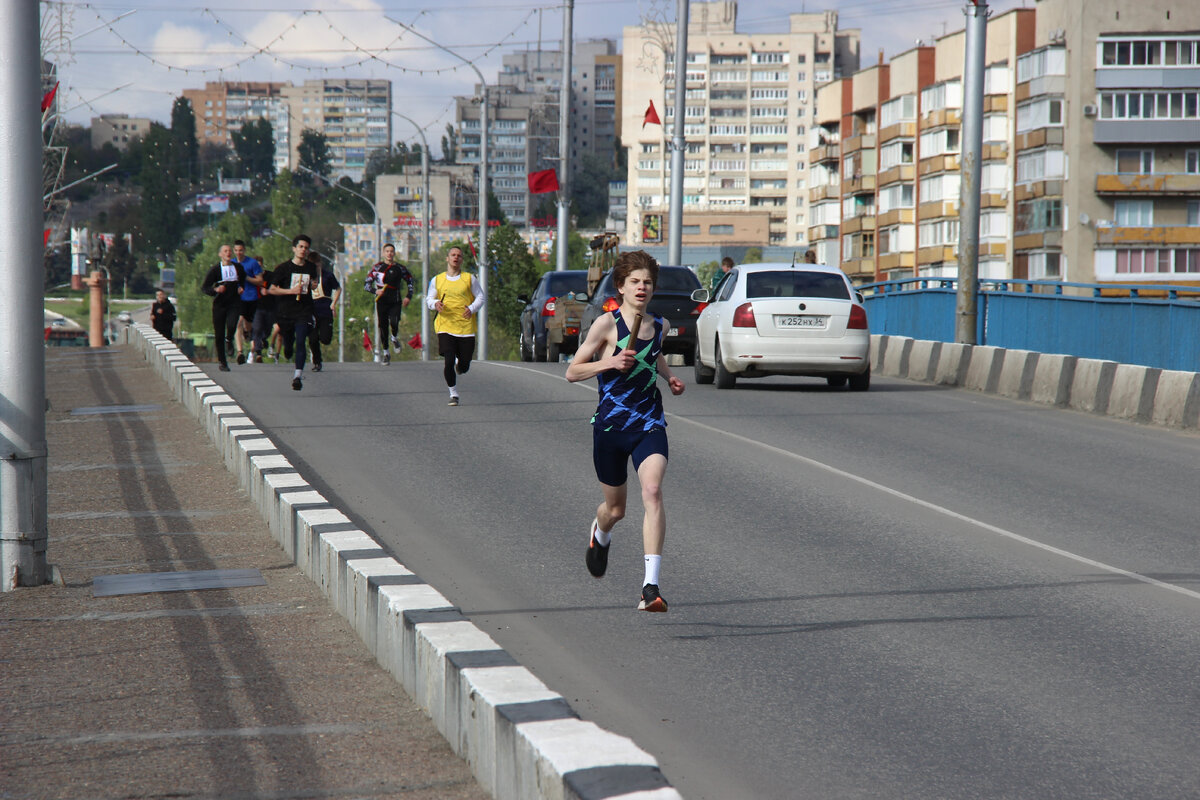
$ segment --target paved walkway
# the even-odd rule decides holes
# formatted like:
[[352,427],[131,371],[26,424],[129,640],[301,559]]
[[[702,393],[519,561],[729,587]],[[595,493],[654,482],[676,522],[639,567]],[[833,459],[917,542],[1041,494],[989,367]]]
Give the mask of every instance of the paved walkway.
[[[49,478],[49,561],[60,568],[64,583],[0,594],[0,798],[422,798],[452,800],[487,797],[464,763],[306,578],[281,551],[198,424],[168,393],[162,381],[131,346],[95,350],[64,348],[47,350]],[[258,569],[266,585],[96,597],[95,580],[111,574]]]

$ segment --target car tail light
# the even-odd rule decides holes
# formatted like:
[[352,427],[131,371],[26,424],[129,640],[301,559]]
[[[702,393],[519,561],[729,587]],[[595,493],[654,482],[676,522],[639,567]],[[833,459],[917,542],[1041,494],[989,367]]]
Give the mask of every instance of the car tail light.
[[621,305],[615,297],[611,297],[606,299],[601,309],[606,312],[611,312],[617,310]]
[[848,329],[855,329],[864,330],[868,329],[868,325],[867,316],[864,309],[858,305],[852,305],[849,318]]
[[742,327],[757,328],[756,321],[754,316],[752,304],[748,302],[743,304],[737,308],[733,315],[732,324],[733,327]]
[[575,327],[569,327],[565,328],[566,335],[579,335],[579,328]]
[[692,315],[698,315],[707,307],[708,303],[706,302],[698,303],[694,310],[689,313]]
[[541,313],[542,316],[553,316],[555,312],[555,305],[556,297],[551,297],[546,300]]

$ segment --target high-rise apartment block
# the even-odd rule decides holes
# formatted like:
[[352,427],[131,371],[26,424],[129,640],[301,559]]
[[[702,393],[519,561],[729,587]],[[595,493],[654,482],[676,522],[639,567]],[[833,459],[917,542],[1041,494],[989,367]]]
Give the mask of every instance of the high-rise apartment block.
[[[530,172],[547,169],[559,170],[559,113],[563,58],[561,50],[536,50],[507,54],[495,85],[489,88],[489,184],[508,220],[519,225],[529,224],[538,199],[528,192],[526,176]],[[578,40],[573,45],[569,142],[572,174],[578,171],[580,155],[588,152],[612,157],[616,139],[617,99],[621,62],[613,39]],[[478,86],[475,97],[456,97],[456,123],[459,139],[458,163],[478,165],[480,157]]]
[[391,138],[391,83],[387,80],[346,79],[315,79],[298,86],[282,82],[208,82],[204,89],[184,90],[183,94],[192,104],[198,141],[232,147],[232,133],[251,121],[264,118],[271,123],[275,142],[275,169],[295,168],[298,161],[298,148],[303,130],[308,129],[324,134],[330,151],[332,174],[362,180],[371,151],[389,149]]
[[132,142],[145,138],[153,121],[148,118],[133,117],[123,114],[103,114],[92,118],[90,130],[92,149],[99,149],[106,144],[112,144],[118,151],[125,151]]
[[[809,228],[808,144],[817,87],[859,68],[859,31],[839,30],[836,12],[790,14],[788,29],[773,33],[741,33],[736,30],[737,3],[727,0],[691,3],[686,54],[684,195],[683,199],[682,242],[687,245],[749,244],[806,246]],[[675,25],[666,22],[624,28],[620,135],[628,153],[628,244],[654,243],[664,240],[669,225],[671,149],[675,100]],[[643,117],[652,101],[663,125],[643,124]]]
[[[979,267],[980,279],[1043,279],[1082,282],[1200,281],[1200,129],[1200,8],[1153,0],[1131,5],[1117,0],[1040,0],[1034,8],[1017,9],[988,20],[986,39]],[[810,143],[811,240],[822,262],[837,263],[859,282],[908,277],[957,276],[958,257],[962,82],[966,37],[960,30],[818,89],[816,125]]]

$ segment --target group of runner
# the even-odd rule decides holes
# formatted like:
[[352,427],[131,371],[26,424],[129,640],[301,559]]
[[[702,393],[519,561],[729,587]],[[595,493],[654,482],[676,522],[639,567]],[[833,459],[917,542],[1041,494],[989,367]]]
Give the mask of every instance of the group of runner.
[[[684,382],[672,373],[661,350],[668,323],[647,311],[657,281],[658,263],[642,250],[619,255],[611,275],[621,302],[618,308],[596,319],[567,369],[568,382],[598,379],[599,403],[593,418],[593,463],[603,496],[589,527],[585,566],[597,579],[606,575],[612,529],[626,514],[629,460],[638,476],[645,513],[642,522],[644,577],[638,609],[663,613],[669,608],[658,587],[666,524],[662,493],[668,457],[665,414],[657,379],[664,378],[673,395],[684,393]],[[311,238],[302,234],[292,240],[293,258],[266,272],[256,259],[246,258],[243,242],[220,246],[220,261],[206,276],[202,290],[213,298],[213,319],[220,370],[228,372],[227,347],[233,349],[239,363],[259,361],[270,336],[277,332],[285,358],[295,358],[292,389],[301,390],[307,343],[314,348],[314,370],[320,370],[320,344],[330,344],[334,303],[342,288],[311,250]],[[434,324],[451,406],[459,406],[458,376],[468,371],[474,354],[478,314],[486,300],[476,276],[462,271],[465,253],[457,245],[447,251],[445,271],[430,279],[424,302],[437,315]],[[383,259],[369,271],[364,288],[375,294],[378,356],[384,365],[390,361],[389,345],[399,351],[399,318],[414,296],[414,277],[396,260],[394,246],[383,247]],[[248,360],[242,353],[243,323],[250,319],[251,350]],[[324,325],[318,309],[328,309],[329,325]]]

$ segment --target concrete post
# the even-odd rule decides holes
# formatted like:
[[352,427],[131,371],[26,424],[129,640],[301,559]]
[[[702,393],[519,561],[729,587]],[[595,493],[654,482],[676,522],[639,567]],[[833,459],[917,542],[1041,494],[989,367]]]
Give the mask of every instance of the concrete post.
[[422,130],[418,127],[423,141],[422,158],[423,185],[422,208],[423,243],[422,250],[422,261],[421,312],[421,361],[430,361],[429,311],[423,296],[430,279],[431,240],[430,197],[430,175],[428,146]]
[[686,101],[687,44],[689,9],[689,0],[677,0],[677,11],[675,57],[675,87],[674,118],[671,160],[668,248],[668,263],[679,266],[682,262],[681,250],[684,172],[686,145],[684,132]]
[[92,271],[86,284],[89,289],[89,347],[98,348],[105,346],[104,329],[105,325],[104,316],[104,288],[105,280],[103,274],[99,271]]
[[45,432],[45,378],[43,266],[42,142],[40,132],[40,55],[39,5],[25,0],[0,0],[4,25],[0,27],[0,46],[5,68],[0,71],[0,187],[0,286],[5,287],[0,293],[0,397],[5,401],[0,411],[0,592],[47,582],[47,448]]
[[571,84],[573,57],[573,18],[574,0],[566,0],[564,8],[562,70],[559,108],[559,186],[557,210],[557,229],[558,245],[556,249],[556,271],[566,271],[568,264],[569,214],[570,198],[571,165],[570,156]]
[[960,219],[956,316],[956,342],[966,344],[977,344],[977,312],[979,229],[981,199],[982,135],[986,40],[988,9],[986,0],[972,0],[964,10],[967,20],[966,27],[961,146]]

